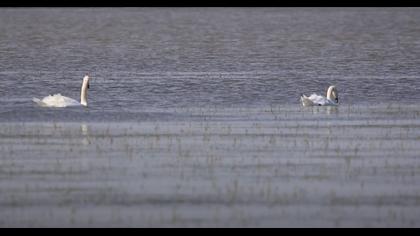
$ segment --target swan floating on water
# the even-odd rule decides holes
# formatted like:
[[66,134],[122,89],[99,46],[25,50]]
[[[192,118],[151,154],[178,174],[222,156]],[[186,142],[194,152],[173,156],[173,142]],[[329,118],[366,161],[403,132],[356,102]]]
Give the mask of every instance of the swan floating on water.
[[311,106],[337,106],[338,104],[338,92],[336,87],[331,85],[328,89],[327,93],[327,97],[325,97],[315,94],[313,94],[309,97],[302,95],[301,98],[302,105],[306,107]]
[[83,106],[87,107],[87,91],[90,87],[89,81],[90,79],[88,75],[87,75],[83,78],[83,82],[81,90],[81,98],[80,102],[77,101],[71,98],[66,97],[61,95],[61,94],[50,95],[46,97],[41,100],[37,98],[33,98],[33,102],[37,103],[39,106],[46,107],[51,107],[62,108],[72,106]]

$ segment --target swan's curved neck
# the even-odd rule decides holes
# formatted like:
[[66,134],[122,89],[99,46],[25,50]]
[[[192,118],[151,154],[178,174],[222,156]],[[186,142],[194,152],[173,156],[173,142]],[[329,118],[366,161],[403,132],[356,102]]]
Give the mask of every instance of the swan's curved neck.
[[81,105],[86,106],[87,106],[87,93],[89,81],[88,80],[84,80],[83,83],[81,90]]
[[338,104],[338,95],[335,87],[333,86],[329,87],[329,88],[327,92],[327,99],[336,101]]
[[333,88],[334,87],[329,87],[328,91],[327,92],[327,98],[331,100],[333,99],[333,94],[332,96]]

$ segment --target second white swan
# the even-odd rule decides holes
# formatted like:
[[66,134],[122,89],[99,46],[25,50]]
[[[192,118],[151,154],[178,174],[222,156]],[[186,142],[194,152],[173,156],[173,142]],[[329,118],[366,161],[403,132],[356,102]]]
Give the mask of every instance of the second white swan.
[[83,106],[87,107],[88,106],[87,99],[87,92],[90,87],[90,83],[89,82],[90,78],[86,75],[83,80],[83,82],[81,90],[81,98],[80,102],[77,101],[71,98],[66,97],[61,95],[61,94],[50,95],[42,99],[42,100],[37,98],[33,98],[33,102],[34,102],[40,106],[45,107],[51,107],[62,108],[72,106]]
[[331,85],[328,89],[327,93],[327,97],[325,97],[315,94],[313,94],[309,97],[302,95],[301,98],[302,105],[306,107],[313,106],[337,106],[338,104],[338,91],[336,87]]

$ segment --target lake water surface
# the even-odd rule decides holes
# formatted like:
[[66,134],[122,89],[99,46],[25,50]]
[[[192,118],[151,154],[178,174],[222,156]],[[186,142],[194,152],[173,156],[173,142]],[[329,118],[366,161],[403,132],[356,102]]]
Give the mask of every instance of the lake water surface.
[[[80,9],[37,8],[33,9],[0,9],[0,227],[325,227],[420,227],[420,95],[420,12],[418,8],[107,8]],[[88,108],[49,109],[35,106],[30,99],[57,93],[79,99],[82,79],[86,72],[92,77]],[[302,108],[299,103],[300,94],[325,93],[330,83],[339,87],[340,107]]]

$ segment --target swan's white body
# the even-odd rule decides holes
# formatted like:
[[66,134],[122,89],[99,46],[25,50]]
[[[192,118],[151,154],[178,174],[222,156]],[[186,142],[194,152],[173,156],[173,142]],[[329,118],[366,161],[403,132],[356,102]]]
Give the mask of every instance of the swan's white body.
[[54,95],[50,95],[46,97],[41,100],[36,98],[32,98],[34,99],[32,100],[40,106],[45,107],[53,107],[62,108],[72,106],[79,106],[83,105],[79,102],[73,99],[63,96],[60,94],[56,94]]
[[80,102],[77,101],[71,98],[66,97],[61,95],[61,94],[50,95],[42,99],[42,100],[37,98],[33,98],[33,102],[37,103],[39,106],[46,107],[52,107],[61,108],[75,106],[87,106],[87,91],[89,88],[89,77],[85,76],[83,80],[83,82],[81,90],[81,98]]
[[338,92],[335,86],[330,86],[327,92],[327,97],[324,97],[316,94],[312,94],[312,95],[308,97],[304,95],[301,96],[301,99],[302,105],[306,107],[311,106],[337,106],[338,104]]

